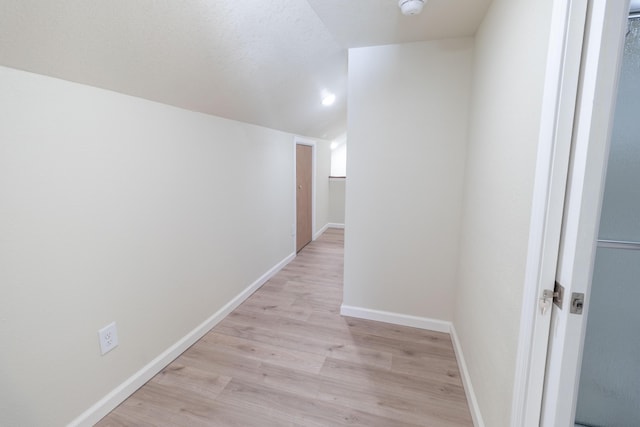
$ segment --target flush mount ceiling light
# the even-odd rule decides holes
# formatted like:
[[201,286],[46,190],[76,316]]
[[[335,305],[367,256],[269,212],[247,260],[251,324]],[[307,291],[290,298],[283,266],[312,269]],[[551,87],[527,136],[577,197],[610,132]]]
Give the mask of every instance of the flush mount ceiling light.
[[322,105],[327,106],[333,105],[336,99],[336,95],[330,92],[326,91],[324,91],[322,95]]
[[415,15],[419,14],[422,10],[425,2],[425,0],[399,0],[399,6],[401,10],[404,15]]

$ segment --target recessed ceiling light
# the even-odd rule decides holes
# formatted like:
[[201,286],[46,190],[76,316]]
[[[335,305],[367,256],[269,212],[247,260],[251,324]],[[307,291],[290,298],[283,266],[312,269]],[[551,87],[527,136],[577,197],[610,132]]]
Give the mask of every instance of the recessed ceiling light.
[[322,105],[327,106],[333,105],[336,99],[336,95],[332,93],[328,92],[324,92],[322,98]]

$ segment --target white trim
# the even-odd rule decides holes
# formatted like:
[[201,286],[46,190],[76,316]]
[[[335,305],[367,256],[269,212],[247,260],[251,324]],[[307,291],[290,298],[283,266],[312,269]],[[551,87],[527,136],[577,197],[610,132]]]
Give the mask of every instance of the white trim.
[[473,421],[474,427],[485,427],[478,402],[472,384],[471,379],[463,353],[462,347],[454,325],[451,323],[450,330],[450,334],[456,358],[461,375],[463,385],[469,408]]
[[314,234],[312,239],[314,242],[318,238],[329,228],[340,229],[344,229],[344,224],[334,223],[327,223],[319,230]]
[[319,230],[315,233],[313,234],[312,239],[314,241],[318,238],[329,228],[329,224],[327,223]]
[[456,358],[461,374],[461,378],[472,418],[475,427],[485,427],[481,414],[480,409],[472,384],[471,379],[466,363],[458,336],[452,322],[385,311],[371,309],[360,307],[349,306],[342,304],[340,314],[344,316],[352,317],[383,322],[393,324],[418,328],[432,331],[446,333],[450,335]]
[[561,250],[559,254],[556,280],[564,286],[566,296],[574,292],[585,293],[585,302],[582,316],[571,314],[567,308],[552,310],[552,334],[549,340],[540,426],[555,426],[574,425],[585,327],[588,321],[589,297],[598,231],[608,152],[617,92],[617,84],[627,25],[629,0],[608,0],[600,2],[590,2],[588,24],[586,34],[580,96],[576,116],[570,175],[564,218]]
[[587,4],[587,0],[555,0],[553,6],[552,19],[540,127],[526,265],[511,413],[511,427],[535,427],[539,426],[551,309],[543,313],[538,308],[538,298],[543,289],[552,289],[555,278],[564,204],[578,85]]
[[297,252],[297,194],[296,185],[297,177],[297,153],[296,148],[297,144],[311,146],[312,148],[312,208],[311,206],[312,214],[312,240],[316,239],[313,234],[313,232],[316,228],[316,154],[317,146],[316,141],[298,136],[294,136],[293,147],[293,217],[294,221],[293,226],[293,248],[294,252]]
[[450,333],[451,322],[441,320],[403,314],[359,307],[349,306],[342,304],[340,314],[344,316],[352,317],[383,322],[393,324],[412,327],[446,333]]
[[265,273],[210,317],[130,377],[68,424],[68,426],[92,426],[114,409],[127,398],[196,342],[278,272],[295,258],[296,254],[292,253]]

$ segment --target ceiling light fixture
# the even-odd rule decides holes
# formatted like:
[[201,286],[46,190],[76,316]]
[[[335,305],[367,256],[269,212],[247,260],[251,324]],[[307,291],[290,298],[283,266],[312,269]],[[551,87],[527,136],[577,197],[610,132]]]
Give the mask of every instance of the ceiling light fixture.
[[322,105],[326,106],[330,106],[334,103],[336,99],[336,95],[332,93],[328,92],[325,91],[322,96]]
[[425,0],[399,0],[399,6],[401,10],[404,15],[415,15],[419,14],[422,10],[425,2]]

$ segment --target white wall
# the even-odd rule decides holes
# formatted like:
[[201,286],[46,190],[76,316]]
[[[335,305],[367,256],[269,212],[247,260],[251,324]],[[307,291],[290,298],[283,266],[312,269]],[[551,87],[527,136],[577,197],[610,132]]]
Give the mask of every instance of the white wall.
[[316,191],[315,198],[315,224],[313,232],[314,237],[317,237],[319,232],[330,222],[329,218],[330,214],[330,195],[329,178],[331,167],[331,155],[330,142],[323,140],[316,140],[316,168],[315,187]]
[[345,195],[346,179],[342,178],[331,178],[329,182],[329,223],[336,225],[344,225],[345,219]]
[[522,0],[494,0],[476,37],[474,71],[469,133],[469,147],[467,159],[458,288],[454,322],[466,359],[468,369],[484,421],[486,426],[501,427],[509,424],[526,256],[534,173],[552,0],[533,3]]
[[[345,219],[345,194],[346,180],[343,178],[331,178],[329,184],[329,223],[336,225],[344,225]],[[336,177],[346,177],[347,169],[347,152],[346,133],[338,139],[333,141],[331,147],[333,147],[331,151],[331,176]]]
[[[112,92],[0,67],[0,282],[3,286],[0,301],[0,425],[65,425],[183,337],[293,251],[293,135],[200,114]],[[117,321],[120,346],[101,358],[96,331],[112,321]],[[328,185],[317,187],[324,201],[317,202],[319,222],[327,222]],[[328,177],[330,153],[323,142],[318,150],[319,170]]]
[[342,142],[337,145],[332,151],[331,160],[331,176],[339,176],[343,177],[346,176],[347,164],[347,146],[346,142]]
[[348,143],[349,177],[346,204],[345,266],[344,305],[446,320],[452,320],[454,292],[458,262],[458,249],[467,129],[467,112],[470,90],[473,39],[461,39],[350,49],[349,54],[349,90]]

